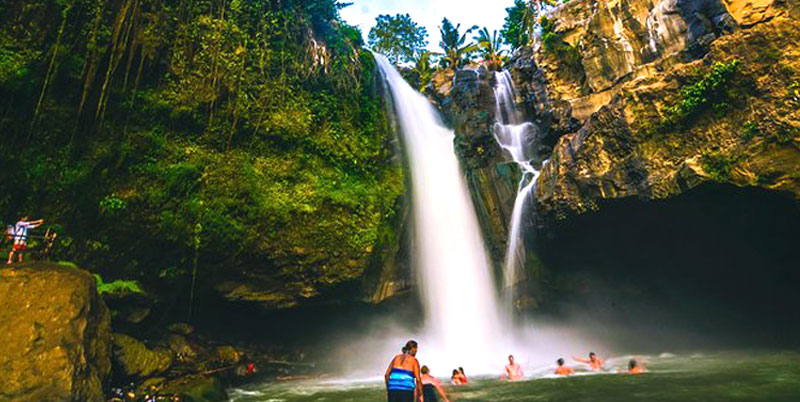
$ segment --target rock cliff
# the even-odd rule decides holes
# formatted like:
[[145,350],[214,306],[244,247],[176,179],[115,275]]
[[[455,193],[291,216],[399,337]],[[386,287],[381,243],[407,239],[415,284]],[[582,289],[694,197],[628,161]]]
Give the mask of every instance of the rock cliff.
[[537,197],[544,212],[552,217],[562,217],[596,208],[598,200],[631,197],[658,199],[674,196],[705,182],[712,181],[786,191],[800,198],[800,105],[797,90],[800,85],[800,60],[798,56],[800,29],[797,4],[772,4],[765,13],[732,3],[737,20],[751,23],[710,43],[703,59],[677,64],[662,71],[656,69],[618,84],[610,101],[589,117],[579,131],[562,137],[541,176]]
[[84,271],[56,265],[35,263],[0,270],[0,342],[0,401],[30,402],[55,401],[85,402],[104,401],[103,384],[111,369],[110,357],[111,337],[109,312],[96,292],[95,277]]

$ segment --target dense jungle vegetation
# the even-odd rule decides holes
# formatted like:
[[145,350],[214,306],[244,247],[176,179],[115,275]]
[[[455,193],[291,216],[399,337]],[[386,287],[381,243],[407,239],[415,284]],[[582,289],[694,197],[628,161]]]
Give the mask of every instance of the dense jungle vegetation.
[[399,198],[406,192],[402,170],[392,159],[395,155],[384,106],[380,100],[372,55],[362,48],[362,33],[340,20],[336,0],[40,0],[24,1],[0,0],[0,176],[0,213],[5,223],[13,223],[23,214],[44,218],[61,236],[55,258],[73,261],[102,275],[106,280],[133,279],[168,289],[175,282],[185,283],[195,270],[208,280],[219,274],[243,273],[293,284],[313,295],[315,288],[359,277],[375,245],[394,221]]

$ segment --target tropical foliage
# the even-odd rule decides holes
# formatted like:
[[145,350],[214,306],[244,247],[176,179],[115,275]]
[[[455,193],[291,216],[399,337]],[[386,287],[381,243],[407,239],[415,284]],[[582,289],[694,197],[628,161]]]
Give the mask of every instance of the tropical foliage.
[[368,43],[373,50],[384,55],[394,64],[412,62],[420,57],[424,49],[428,44],[427,38],[428,34],[426,28],[418,25],[412,20],[408,14],[398,14],[394,16],[381,15],[376,18],[376,24],[370,31],[368,37]]
[[479,27],[473,26],[462,33],[460,31],[461,24],[455,25],[445,17],[440,28],[441,41],[439,45],[443,52],[441,60],[442,65],[447,68],[456,69],[463,66],[479,48],[478,44],[467,42],[469,34]]
[[94,269],[107,278],[140,279],[144,285],[185,278],[199,252],[199,277],[211,281],[215,272],[248,272],[311,289],[358,276],[386,225],[394,220],[396,200],[405,192],[402,170],[393,163],[385,109],[375,92],[374,58],[362,48],[361,33],[338,18],[340,6],[335,0],[178,1],[174,0],[0,0],[0,153],[0,209],[6,222],[25,214],[42,216],[62,234],[57,256]]
[[490,35],[487,27],[483,27],[479,32],[478,35],[474,38],[477,42],[484,64],[489,70],[501,70],[507,59],[507,50],[502,48],[502,38],[496,30]]
[[537,37],[537,32],[541,27],[540,21],[545,15],[545,11],[560,2],[560,0],[515,0],[513,6],[506,9],[507,13],[501,35],[508,44],[514,49],[533,45]]
[[423,51],[417,59],[413,68],[412,71],[417,78],[417,89],[421,92],[425,90],[425,89],[431,81],[435,69],[433,65],[433,58],[435,55],[431,52]]

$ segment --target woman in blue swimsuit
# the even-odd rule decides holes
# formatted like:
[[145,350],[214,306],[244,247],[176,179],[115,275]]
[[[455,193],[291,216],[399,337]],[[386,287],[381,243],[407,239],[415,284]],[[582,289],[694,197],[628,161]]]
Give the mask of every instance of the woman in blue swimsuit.
[[406,343],[402,350],[403,353],[398,355],[393,358],[385,374],[385,380],[387,388],[388,402],[415,402],[421,395],[421,387],[422,381],[420,375],[420,367],[416,357],[418,346],[417,342],[411,340]]

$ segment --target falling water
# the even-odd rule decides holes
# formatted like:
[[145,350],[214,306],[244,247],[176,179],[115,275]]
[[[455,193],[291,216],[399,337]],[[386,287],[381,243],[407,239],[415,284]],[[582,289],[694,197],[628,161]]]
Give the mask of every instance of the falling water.
[[539,172],[529,161],[533,158],[530,153],[537,134],[537,127],[529,122],[524,122],[514,103],[514,91],[511,77],[509,71],[495,72],[496,84],[495,90],[496,106],[496,123],[494,127],[494,134],[501,147],[508,151],[514,161],[521,169],[522,175],[513,209],[510,225],[508,244],[504,266],[504,287],[509,288],[524,278],[525,249],[521,237],[521,229],[523,214],[528,196],[535,185]]
[[504,351],[494,349],[504,347],[501,340],[502,331],[493,277],[476,216],[454,149],[454,133],[442,124],[438,114],[427,99],[409,86],[399,73],[384,56],[376,55],[377,63],[388,85],[403,138],[411,173],[415,230],[414,249],[414,264],[420,286],[420,293],[425,313],[425,328],[419,358],[426,364],[433,364],[440,369],[462,365],[474,373],[495,371],[498,363],[502,364]]

